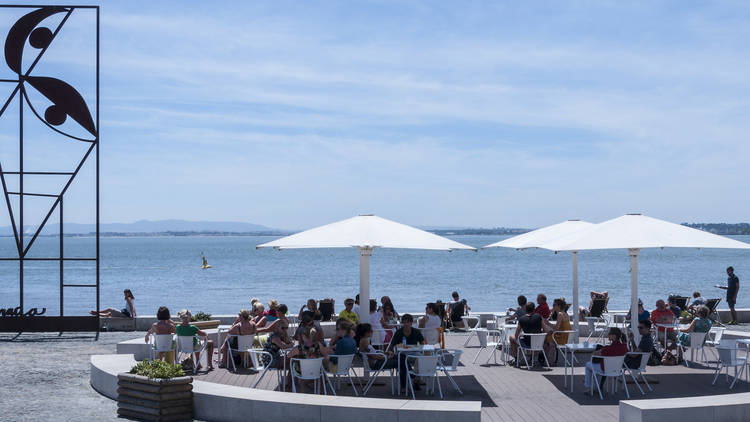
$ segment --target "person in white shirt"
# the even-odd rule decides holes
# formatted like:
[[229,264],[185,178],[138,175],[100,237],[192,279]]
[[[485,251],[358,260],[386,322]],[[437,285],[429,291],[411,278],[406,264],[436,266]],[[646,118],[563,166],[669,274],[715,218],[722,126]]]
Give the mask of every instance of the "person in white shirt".
[[436,314],[435,303],[427,303],[425,310],[425,315],[419,320],[418,324],[419,328],[432,329],[441,327],[441,322],[440,317]]

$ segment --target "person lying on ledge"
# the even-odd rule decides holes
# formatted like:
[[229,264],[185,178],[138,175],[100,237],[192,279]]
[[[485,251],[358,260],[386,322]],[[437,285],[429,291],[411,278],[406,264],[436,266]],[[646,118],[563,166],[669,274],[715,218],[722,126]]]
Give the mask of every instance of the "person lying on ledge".
[[108,308],[104,310],[93,310],[89,313],[94,316],[105,317],[119,317],[134,318],[136,317],[136,313],[134,305],[134,297],[130,289],[126,289],[123,291],[125,298],[125,307],[120,310],[112,308]]

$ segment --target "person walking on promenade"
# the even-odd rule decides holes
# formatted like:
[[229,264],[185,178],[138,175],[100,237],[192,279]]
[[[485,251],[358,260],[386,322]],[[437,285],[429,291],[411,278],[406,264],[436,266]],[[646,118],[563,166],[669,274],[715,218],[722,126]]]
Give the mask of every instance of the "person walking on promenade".
[[740,287],[739,278],[734,274],[734,270],[732,266],[729,266],[726,270],[728,277],[727,282],[727,286],[715,286],[727,291],[726,300],[731,312],[731,319],[729,322],[730,325],[735,325],[738,323],[736,309],[735,311],[735,306],[738,292]]

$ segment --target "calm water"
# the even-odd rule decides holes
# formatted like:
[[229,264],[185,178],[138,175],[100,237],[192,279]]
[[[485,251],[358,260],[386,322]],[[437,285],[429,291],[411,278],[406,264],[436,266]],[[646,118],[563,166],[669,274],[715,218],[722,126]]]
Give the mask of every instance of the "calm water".
[[[122,289],[130,288],[134,293],[139,314],[154,314],[158,305],[167,305],[174,312],[184,307],[219,314],[232,313],[249,306],[250,297],[257,296],[265,302],[275,297],[296,313],[306,298],[334,297],[339,310],[345,297],[352,297],[358,292],[358,252],[352,249],[288,250],[256,250],[255,246],[274,237],[174,237],[102,238],[101,290],[102,306],[123,307]],[[377,249],[371,258],[371,297],[390,295],[398,311],[421,311],[425,302],[448,298],[451,291],[458,290],[475,311],[501,310],[515,303],[518,294],[534,297],[541,291],[550,298],[562,296],[571,301],[571,254],[536,250],[489,249],[476,253],[467,251],[445,252]],[[698,288],[707,297],[724,297],[723,292],[711,286],[726,283],[725,267],[732,264],[743,283],[750,274],[750,252],[735,250],[664,249],[642,251],[639,261],[640,294],[650,310],[657,298],[663,298],[669,293],[688,295]],[[610,308],[626,310],[629,299],[629,259],[625,250],[580,252],[579,265],[581,304],[588,304],[587,293],[590,289],[611,291]],[[25,307],[46,307],[53,315],[58,312],[59,264],[35,261],[25,263]],[[0,262],[0,308],[18,306],[18,277],[16,263]],[[94,289],[66,288],[66,314],[82,314],[92,307]],[[67,283],[93,283],[93,262],[68,262],[66,266]],[[66,257],[83,256],[95,246],[93,238],[66,238]],[[40,238],[32,251],[38,258],[56,253],[57,238]],[[505,236],[453,236],[454,240],[478,247],[502,240]],[[0,254],[11,257],[12,239],[0,237]],[[750,307],[750,289],[742,288],[738,300],[738,307]],[[200,255],[203,250],[213,268],[202,271]],[[750,236],[736,236],[737,240],[750,241]]]

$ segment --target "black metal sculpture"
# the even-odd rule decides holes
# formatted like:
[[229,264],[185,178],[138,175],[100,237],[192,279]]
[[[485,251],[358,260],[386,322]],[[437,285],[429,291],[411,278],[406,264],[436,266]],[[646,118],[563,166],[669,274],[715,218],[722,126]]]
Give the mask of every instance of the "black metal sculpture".
[[[17,75],[17,79],[1,79],[0,83],[16,85],[0,109],[0,119],[11,105],[18,102],[19,118],[19,171],[5,171],[0,162],[0,179],[17,249],[17,256],[0,257],[0,261],[18,261],[19,302],[17,307],[4,309],[0,313],[0,331],[9,332],[34,331],[98,331],[99,325],[98,316],[64,316],[64,289],[74,287],[95,288],[95,310],[100,307],[99,179],[99,6],[34,6],[0,5],[3,8],[25,8],[31,10],[15,22],[8,32],[5,42],[4,51],[6,65]],[[48,75],[37,75],[34,70],[69,19],[79,9],[95,10],[96,40],[96,89],[94,115],[79,91],[66,82]],[[95,161],[95,177],[96,252],[94,257],[64,257],[65,238],[63,219],[63,200],[67,191],[83,166],[90,158]],[[24,111],[25,107],[51,130],[64,137],[89,144],[83,156],[72,171],[29,170],[24,168]],[[41,312],[35,307],[24,312],[24,261],[59,261],[59,317],[40,316],[46,312],[46,307]],[[29,251],[56,209],[59,216],[59,253],[57,257],[30,257]],[[54,197],[53,203],[29,240],[24,240],[24,197]],[[86,284],[66,284],[64,274],[65,261],[94,261],[96,266],[95,280]],[[60,192],[45,193],[24,191],[24,179],[25,175],[44,176],[68,176]],[[88,136],[77,136],[60,128],[69,118],[78,124]],[[41,114],[29,95],[33,89],[51,103]],[[18,176],[19,191],[9,191],[6,175]],[[56,15],[63,17],[52,28],[45,25],[45,20]],[[14,213],[11,203],[12,196],[17,196],[19,201],[18,214]],[[34,60],[24,68],[24,54],[33,54]]]

